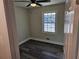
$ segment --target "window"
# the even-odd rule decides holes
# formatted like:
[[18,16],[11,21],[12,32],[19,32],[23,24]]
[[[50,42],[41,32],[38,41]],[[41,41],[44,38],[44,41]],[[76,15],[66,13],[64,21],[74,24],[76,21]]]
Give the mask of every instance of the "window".
[[43,31],[46,32],[55,32],[55,25],[56,13],[44,13],[43,16]]
[[74,15],[74,11],[69,11],[71,12],[67,12],[65,16],[65,20],[64,29],[64,33],[72,33],[73,31],[73,21]]

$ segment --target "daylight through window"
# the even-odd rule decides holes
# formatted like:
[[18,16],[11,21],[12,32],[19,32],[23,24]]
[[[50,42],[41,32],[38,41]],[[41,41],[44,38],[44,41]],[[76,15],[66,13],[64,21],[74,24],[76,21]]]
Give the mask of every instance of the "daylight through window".
[[44,27],[43,25],[44,29],[43,28],[44,32],[55,32],[55,23],[56,17],[56,13],[44,13],[43,20],[45,21],[43,23]]

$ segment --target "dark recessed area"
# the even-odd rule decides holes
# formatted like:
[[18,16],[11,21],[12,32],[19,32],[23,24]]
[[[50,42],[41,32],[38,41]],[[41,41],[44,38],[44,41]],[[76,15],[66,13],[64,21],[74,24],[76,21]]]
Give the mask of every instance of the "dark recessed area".
[[50,2],[50,0],[35,0],[38,2]]

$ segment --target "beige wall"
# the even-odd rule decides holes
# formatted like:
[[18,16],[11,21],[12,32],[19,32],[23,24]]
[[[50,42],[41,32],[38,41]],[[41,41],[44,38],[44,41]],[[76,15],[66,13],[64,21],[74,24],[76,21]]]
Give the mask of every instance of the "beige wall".
[[[64,40],[64,2],[63,4],[53,5],[46,7],[34,8],[28,9],[30,10],[29,15],[30,13],[30,30],[32,38],[33,37],[46,39],[44,38],[48,37],[50,38],[50,40],[58,42],[63,42]],[[42,13],[44,12],[57,12],[56,19],[56,32],[54,33],[43,33],[42,30]]]
[[[17,30],[19,42],[23,41],[24,39],[30,37],[34,37],[39,38],[46,39],[47,37],[51,39],[50,40],[57,42],[64,42],[64,6],[66,5],[62,4],[57,4],[59,5],[53,5],[45,7],[35,8],[30,8],[28,9],[19,7],[15,7],[15,12],[16,20]],[[42,16],[43,12],[56,12],[57,13],[56,16],[56,32],[54,33],[46,33],[42,32]]]
[[28,22],[29,24],[28,20],[29,20],[28,16],[28,12],[26,8],[16,7],[15,8],[15,12],[16,20],[17,30],[18,38],[19,42],[20,42],[29,37],[29,27]]

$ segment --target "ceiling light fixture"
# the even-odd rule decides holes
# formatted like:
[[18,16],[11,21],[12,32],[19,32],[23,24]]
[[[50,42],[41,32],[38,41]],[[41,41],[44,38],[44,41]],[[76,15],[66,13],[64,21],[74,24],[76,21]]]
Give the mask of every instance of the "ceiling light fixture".
[[32,7],[36,7],[37,5],[34,3],[31,4]]
[[31,3],[26,6],[29,7],[38,7],[43,6],[35,1],[37,0],[31,0]]

